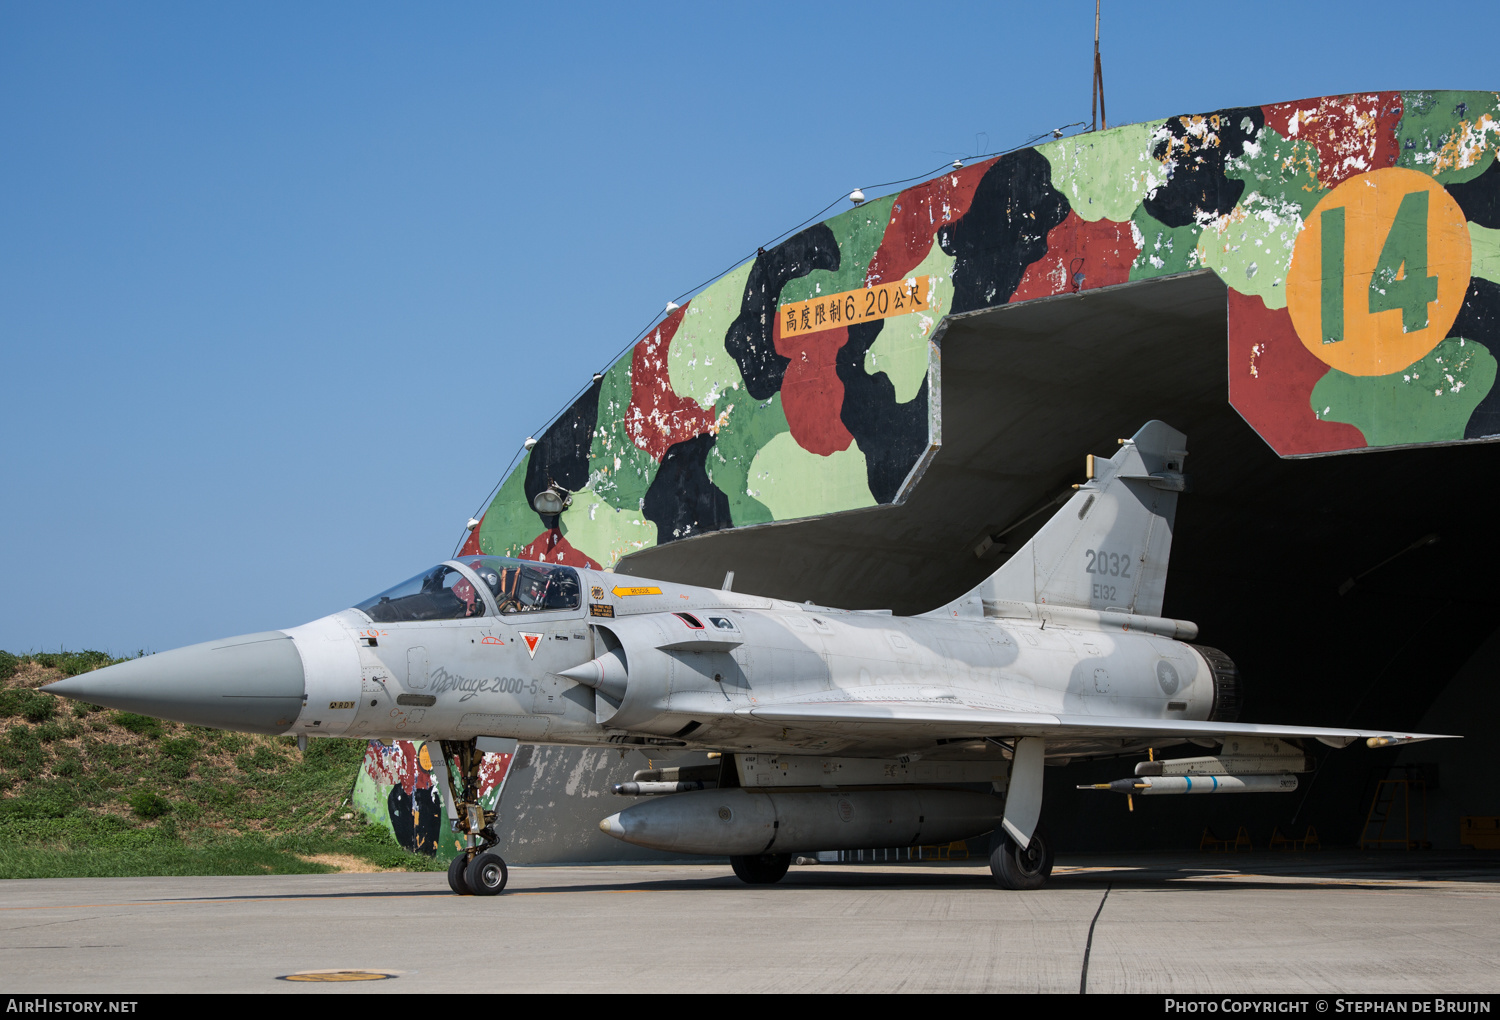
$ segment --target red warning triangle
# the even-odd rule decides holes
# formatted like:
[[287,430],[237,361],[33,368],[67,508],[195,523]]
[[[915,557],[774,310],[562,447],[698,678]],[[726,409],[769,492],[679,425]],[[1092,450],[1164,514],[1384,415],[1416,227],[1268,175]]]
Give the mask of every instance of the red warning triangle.
[[530,634],[522,632],[520,636],[523,638],[529,653],[530,657],[534,659],[536,649],[542,637],[540,634]]

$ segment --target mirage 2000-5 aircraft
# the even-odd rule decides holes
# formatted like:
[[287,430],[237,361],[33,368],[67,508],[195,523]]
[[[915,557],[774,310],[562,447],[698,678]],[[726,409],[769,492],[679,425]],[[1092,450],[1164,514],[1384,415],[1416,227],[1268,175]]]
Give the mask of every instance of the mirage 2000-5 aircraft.
[[914,617],[833,609],[564,566],[480,555],[451,560],[352,608],[295,628],[188,646],[52,683],[47,692],[158,717],[231,730],[312,737],[428,739],[442,749],[433,762],[454,824],[468,846],[448,870],[456,893],[494,895],[506,885],[491,812],[478,803],[478,764],[501,741],[718,751],[717,764],[642,772],[614,791],[642,799],[598,823],[622,841],[675,853],[729,856],[737,876],[749,883],[777,882],[797,852],[942,843],[993,832],[990,864],[997,884],[1014,890],[1041,886],[1052,869],[1052,853],[1038,829],[1045,762],[1127,753],[1190,743],[1218,753],[1139,763],[1135,776],[1098,787],[1134,795],[1290,791],[1312,766],[1306,743],[1396,745],[1435,735],[1237,723],[1242,689],[1234,664],[1223,652],[1193,643],[1195,624],[1160,617],[1177,497],[1184,487],[1185,436],[1153,420],[1106,461],[1090,459],[1089,479],[1033,538],[977,588],[948,605]]

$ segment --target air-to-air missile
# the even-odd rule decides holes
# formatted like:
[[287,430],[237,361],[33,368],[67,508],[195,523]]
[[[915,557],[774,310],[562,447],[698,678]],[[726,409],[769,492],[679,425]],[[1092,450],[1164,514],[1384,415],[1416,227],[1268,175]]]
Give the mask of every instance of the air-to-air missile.
[[[1227,654],[1195,643],[1196,625],[1160,616],[1177,498],[1184,488],[1185,436],[1160,422],[1149,422],[1110,459],[1089,458],[1088,478],[1046,524],[990,577],[963,597],[915,617],[838,609],[485,554],[450,559],[353,607],[301,626],[188,646],[52,683],[47,692],[143,714],[219,728],[298,737],[427,740],[448,812],[467,847],[448,872],[455,893],[494,894],[506,884],[491,811],[477,802],[481,755],[504,737],[529,742],[714,753],[708,767],[644,772],[615,792],[645,798],[599,822],[602,830],[630,843],[681,853],[728,855],[742,880],[771,883],[783,876],[793,853],[954,841],[992,832],[991,870],[1004,888],[1036,888],[1051,871],[1052,851],[1038,830],[1045,762],[1150,752],[1135,778],[1099,786],[1133,795],[1296,789],[1296,774],[1310,770],[1308,744],[1387,746],[1433,735],[1240,723],[1241,677]],[[1215,755],[1157,761],[1154,751],[1187,743],[1219,749]]]

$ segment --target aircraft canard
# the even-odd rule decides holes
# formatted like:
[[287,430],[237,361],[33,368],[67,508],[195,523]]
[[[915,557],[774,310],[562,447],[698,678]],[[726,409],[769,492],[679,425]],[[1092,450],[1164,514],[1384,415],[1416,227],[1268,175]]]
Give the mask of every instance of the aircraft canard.
[[1136,776],[1098,787],[1131,795],[1291,791],[1311,765],[1306,744],[1393,746],[1439,735],[1238,722],[1242,680],[1227,654],[1199,644],[1193,623],[1160,617],[1177,502],[1185,487],[1186,438],[1153,420],[1107,460],[1093,459],[1090,477],[1037,533],[990,577],[962,598],[916,617],[836,609],[546,563],[475,554],[447,561],[349,609],[295,628],[199,644],[48,684],[47,692],[197,725],[294,736],[427,739],[453,822],[468,842],[448,874],[455,893],[493,894],[505,887],[505,864],[495,852],[494,812],[478,803],[479,765],[485,745],[500,737],[547,743],[710,750],[722,755],[713,767],[645,772],[616,792],[644,798],[599,822],[602,830],[627,842],[679,852],[727,855],[744,881],[773,882],[784,874],[792,853],[961,839],[993,831],[991,869],[1005,888],[1035,888],[1051,871],[1051,851],[1039,829],[1044,763],[1191,744],[1217,753],[1141,763]]

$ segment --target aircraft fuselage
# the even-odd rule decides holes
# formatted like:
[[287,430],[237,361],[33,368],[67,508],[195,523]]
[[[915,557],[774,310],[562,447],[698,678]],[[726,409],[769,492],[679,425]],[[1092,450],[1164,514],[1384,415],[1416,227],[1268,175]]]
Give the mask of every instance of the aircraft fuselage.
[[[376,623],[359,610],[347,610],[288,631],[305,663],[307,696],[301,712],[284,733],[312,736],[459,740],[483,735],[579,745],[660,743],[725,750],[861,756],[918,751],[915,738],[784,731],[755,719],[757,707],[793,702],[881,701],[1081,716],[1195,720],[1208,719],[1214,704],[1213,669],[1193,646],[1163,635],[1133,632],[1039,607],[1036,619],[893,617],[887,614],[841,611],[580,569],[586,600],[576,609],[528,611],[449,620]],[[622,650],[627,675],[618,696],[558,674],[590,662],[613,646]],[[1058,743],[1049,754],[1087,753],[1091,748]]]

